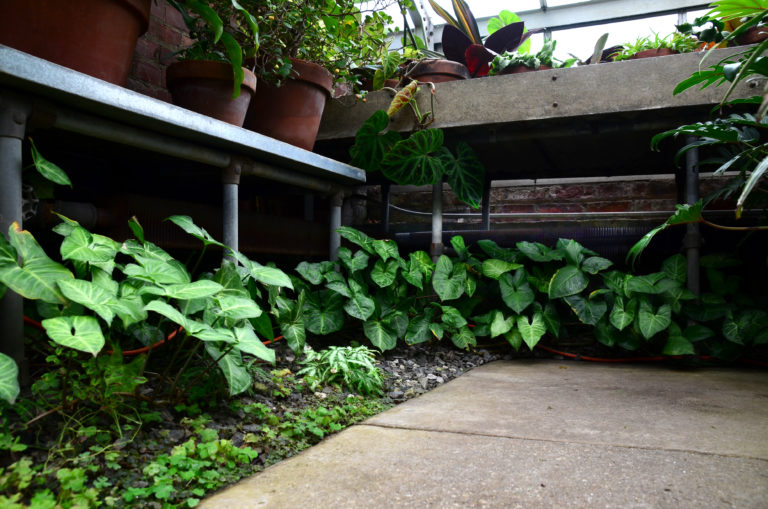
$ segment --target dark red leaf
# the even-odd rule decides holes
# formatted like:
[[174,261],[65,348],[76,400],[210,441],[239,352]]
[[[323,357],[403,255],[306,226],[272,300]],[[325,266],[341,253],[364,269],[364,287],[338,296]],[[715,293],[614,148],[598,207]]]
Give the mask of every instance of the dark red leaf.
[[443,29],[442,44],[443,53],[448,60],[459,62],[466,65],[465,57],[465,53],[467,49],[472,43],[468,36],[464,34],[461,30],[451,25],[445,25]]
[[520,45],[523,40],[524,22],[515,22],[501,28],[489,36],[485,42],[485,46],[493,51],[500,54],[506,51],[512,51]]
[[494,59],[495,54],[482,45],[477,45],[473,44],[466,49],[465,54],[466,65],[469,70],[472,77],[486,76],[489,72],[490,66],[490,62]]

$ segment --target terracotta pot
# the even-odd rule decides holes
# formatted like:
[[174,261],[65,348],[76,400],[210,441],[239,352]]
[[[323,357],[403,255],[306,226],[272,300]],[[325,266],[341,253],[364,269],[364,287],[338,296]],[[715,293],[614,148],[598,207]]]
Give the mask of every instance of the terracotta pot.
[[514,74],[521,73],[532,72],[540,70],[549,70],[553,67],[545,65],[541,65],[538,69],[531,68],[526,66],[522,64],[518,64],[507,68],[499,74],[505,75],[503,74]]
[[256,77],[250,70],[243,68],[245,77],[241,87],[241,94],[236,98],[232,98],[234,82],[232,74],[232,66],[226,63],[210,61],[192,61],[181,61],[170,65],[166,72],[166,82],[174,104],[237,126],[242,126],[244,121],[248,106],[256,90]]
[[768,39],[768,26],[755,26],[748,29],[742,34],[737,38],[737,42],[742,45],[755,44],[761,42],[766,39]]
[[422,82],[439,83],[449,81],[462,80],[470,78],[470,73],[466,66],[460,63],[449,60],[441,59],[425,59],[415,63],[407,74],[407,77]]
[[152,0],[2,0],[0,4],[0,43],[64,66],[121,86],[125,84],[129,73],[137,39],[147,30]]
[[280,87],[261,82],[248,110],[244,125],[246,128],[311,151],[315,142],[326,101],[331,96],[333,79],[330,72],[320,65],[292,58],[292,78],[283,81]]
[[641,51],[630,57],[629,59],[649,58],[661,56],[665,56],[679,53],[678,51],[667,48],[659,48],[657,49],[652,49]]

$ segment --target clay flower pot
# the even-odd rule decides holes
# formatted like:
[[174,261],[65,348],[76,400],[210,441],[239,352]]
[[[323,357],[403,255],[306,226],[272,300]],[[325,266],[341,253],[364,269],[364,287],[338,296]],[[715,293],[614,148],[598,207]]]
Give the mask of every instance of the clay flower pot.
[[661,56],[665,56],[679,53],[678,51],[667,48],[658,48],[656,49],[652,49],[641,51],[630,57],[629,59],[649,58]]
[[317,64],[296,59],[292,59],[291,79],[285,79],[279,88],[265,82],[260,83],[255,96],[251,103],[243,127],[311,151],[315,142],[326,101],[332,94],[332,75],[323,67]]
[[450,81],[469,79],[470,75],[468,68],[464,65],[458,62],[442,59],[424,59],[416,63],[406,75],[410,78],[422,82],[440,83]]
[[232,98],[234,82],[231,65],[227,63],[208,61],[191,60],[176,62],[168,67],[166,73],[166,83],[171,95],[174,104],[237,126],[242,126],[251,100],[256,91],[256,76],[247,69],[243,68],[244,76],[240,95],[236,98]]
[[61,1],[39,0],[0,1],[0,43],[30,54],[118,85],[124,85],[129,74],[137,38],[147,30],[152,0],[71,0]]
[[754,26],[748,29],[742,34],[737,38],[737,42],[741,45],[755,44],[761,42],[766,39],[768,39],[768,26],[758,25],[759,26]]

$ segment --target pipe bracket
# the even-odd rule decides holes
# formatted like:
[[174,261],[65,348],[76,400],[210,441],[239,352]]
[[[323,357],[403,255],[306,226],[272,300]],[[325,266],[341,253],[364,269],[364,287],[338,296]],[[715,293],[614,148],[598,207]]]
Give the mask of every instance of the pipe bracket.
[[0,137],[8,137],[23,140],[25,136],[28,118],[31,112],[31,107],[29,103],[16,98],[12,95],[4,95],[0,97]]
[[243,172],[243,168],[246,163],[243,159],[232,156],[229,166],[222,169],[222,184],[230,184],[239,185],[241,176]]

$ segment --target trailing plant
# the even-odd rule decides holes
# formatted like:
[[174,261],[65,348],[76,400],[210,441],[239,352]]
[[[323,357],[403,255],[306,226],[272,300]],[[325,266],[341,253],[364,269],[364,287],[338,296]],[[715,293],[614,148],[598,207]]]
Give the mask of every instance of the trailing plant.
[[[761,94],[750,98],[728,101],[736,85],[746,80],[758,78],[768,78],[768,60],[764,55],[768,45],[768,41],[763,41],[702,70],[697,71],[674,87],[674,95],[696,86],[703,88],[713,85],[729,84],[718,109],[735,104],[755,105],[756,113],[732,114],[711,120],[682,126],[654,136],[651,142],[652,149],[657,150],[662,140],[682,136],[696,137],[694,141],[688,143],[677,152],[674,162],[679,163],[682,156],[692,149],[717,149],[712,157],[706,158],[702,164],[714,164],[716,176],[732,170],[739,174],[724,187],[714,194],[712,198],[725,198],[738,195],[735,206],[735,217],[739,220],[746,205],[760,210],[765,206],[766,186],[764,177],[768,166],[768,143],[763,139],[765,130],[768,125],[768,88],[763,88]],[[722,23],[743,20],[742,24],[723,37],[722,42],[727,44],[768,17],[768,6],[758,3],[735,1],[714,2],[707,17]],[[691,223],[701,223],[714,228],[745,232],[768,229],[765,225],[749,226],[722,226],[706,220],[704,216],[705,202],[701,200],[694,205],[678,205],[676,213],[663,224],[649,232],[630,251],[627,258],[634,260],[646,248],[657,233],[670,226]],[[703,57],[702,62],[711,54],[711,50]]]
[[381,371],[375,364],[375,353],[365,346],[347,346],[343,347],[333,346],[318,352],[307,346],[304,352],[304,357],[298,362],[304,366],[297,374],[306,378],[310,383],[310,388],[315,389],[321,385],[343,385],[362,395],[383,395],[383,380]]
[[532,54],[517,52],[505,52],[495,57],[491,64],[490,75],[504,74],[508,70],[517,66],[524,66],[528,68],[536,70],[543,66],[554,68],[569,67],[575,64],[577,60],[575,57],[563,62],[557,59],[553,56],[557,41],[551,40],[546,40],[541,50],[537,54]]
[[[465,142],[458,142],[455,155],[444,144],[443,130],[424,127],[425,119],[432,113],[420,114],[414,100],[419,84],[413,80],[407,87],[397,93],[388,111],[378,110],[357,130],[354,145],[350,148],[351,164],[370,172],[381,171],[386,178],[400,185],[426,185],[446,181],[460,200],[475,208],[479,207],[483,192],[485,169],[472,148]],[[399,132],[388,130],[391,116],[407,105],[413,107],[417,118],[417,131],[404,138]]]
[[494,24],[494,30],[484,41],[480,35],[477,22],[468,5],[464,0],[451,0],[455,17],[445,10],[434,0],[429,0],[430,4],[437,14],[443,18],[447,24],[443,27],[442,46],[446,58],[466,65],[473,77],[487,75],[490,69],[489,65],[496,55],[514,51],[526,42],[530,36],[542,30],[527,31],[522,21],[512,13],[508,11],[503,11],[498,22]]

